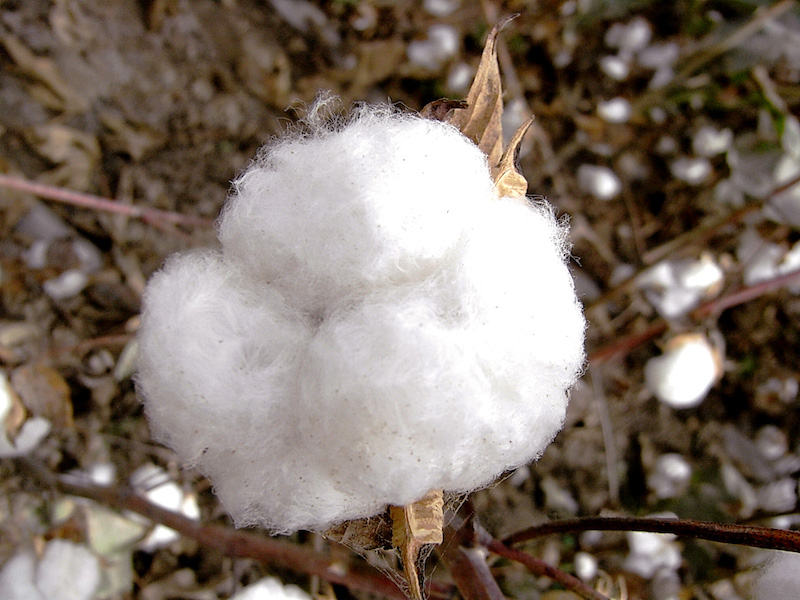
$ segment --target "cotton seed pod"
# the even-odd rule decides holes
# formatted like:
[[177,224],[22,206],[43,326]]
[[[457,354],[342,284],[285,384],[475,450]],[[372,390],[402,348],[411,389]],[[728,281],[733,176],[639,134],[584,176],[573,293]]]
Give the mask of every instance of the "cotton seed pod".
[[645,367],[645,376],[647,387],[661,401],[674,408],[690,408],[700,404],[714,384],[723,374],[722,353],[714,347],[705,335],[700,333],[686,333],[674,337],[667,343],[663,354],[648,361]]
[[360,106],[347,119],[323,120],[313,108],[306,127],[271,143],[235,182],[220,222],[221,248],[173,256],[148,284],[144,297],[137,382],[154,435],[209,476],[221,501],[238,525],[261,525],[273,531],[324,530],[344,521],[377,515],[388,505],[406,506],[438,488],[463,494],[488,484],[500,474],[538,458],[563,424],[569,391],[583,368],[584,320],[567,267],[566,227],[546,204],[497,197],[485,155],[454,127],[382,106]]

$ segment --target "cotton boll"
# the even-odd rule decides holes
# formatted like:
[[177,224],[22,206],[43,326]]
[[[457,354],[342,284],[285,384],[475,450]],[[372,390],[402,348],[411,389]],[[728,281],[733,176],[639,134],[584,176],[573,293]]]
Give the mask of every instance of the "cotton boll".
[[[674,571],[680,567],[682,560],[680,549],[675,541],[675,535],[646,532],[631,531],[626,534],[630,552],[625,561],[625,568],[646,578],[652,578],[657,572]],[[656,518],[677,519],[673,513],[659,513],[651,516]]]
[[721,375],[722,369],[722,357],[703,334],[685,334],[672,339],[668,344],[663,355],[650,359],[645,366],[645,377],[647,386],[659,400],[675,408],[690,408],[698,405]]
[[689,484],[692,473],[691,465],[678,453],[668,453],[659,456],[647,480],[648,487],[661,499],[677,497],[685,491]]
[[622,81],[626,79],[630,72],[630,59],[624,56],[612,55],[604,56],[599,60],[599,66],[604,73],[611,78],[618,81]]
[[575,571],[580,578],[585,581],[591,581],[598,575],[599,571],[598,561],[594,556],[586,552],[577,552],[574,559]]
[[266,150],[259,161],[235,181],[236,192],[230,200],[220,227],[220,236],[226,256],[242,263],[251,275],[282,289],[291,303],[315,310],[344,295],[365,289],[377,281],[396,283],[425,270],[458,242],[462,221],[478,202],[493,195],[485,156],[456,129],[438,122],[408,117],[386,110],[358,113],[353,122],[339,131],[321,128],[309,138],[287,139]]
[[677,261],[663,261],[649,269],[637,278],[637,285],[645,289],[647,298],[662,315],[668,318],[679,317],[698,305],[702,299],[711,297],[718,293],[724,277],[723,271],[711,256],[704,255],[697,259],[689,259]]
[[706,181],[711,174],[712,170],[710,162],[705,158],[696,158],[682,157],[673,161],[670,166],[670,170],[675,177],[692,185],[697,185]]
[[69,269],[58,276],[48,280],[43,283],[43,288],[46,294],[55,300],[63,300],[71,298],[79,294],[85,288],[88,283],[88,276],[82,271],[78,269]]
[[146,290],[138,360],[139,376],[137,380],[141,393],[150,400],[146,408],[154,436],[192,461],[205,452],[211,455],[235,451],[247,436],[263,437],[264,423],[270,421],[272,404],[287,393],[286,387],[296,368],[296,355],[308,332],[303,320],[284,305],[282,298],[273,289],[244,278],[235,266],[224,263],[220,255],[213,253],[194,253],[173,257],[151,281]]
[[640,16],[631,20],[628,24],[615,23],[606,31],[605,40],[606,44],[610,47],[617,48],[631,52],[635,52],[643,50],[649,42],[652,36],[652,28],[648,21]]
[[55,539],[48,542],[40,559],[31,551],[23,550],[14,555],[0,570],[0,600],[88,600],[92,597],[100,582],[100,563],[96,556],[85,546],[59,539]]
[[694,151],[699,155],[705,157],[709,157],[724,153],[730,148],[733,142],[733,132],[729,129],[718,130],[711,126],[704,126],[697,131],[692,141]]
[[65,540],[55,539],[48,543],[36,570],[36,586],[42,593],[44,597],[50,600],[89,600],[98,586],[100,579],[100,563],[97,557],[85,546],[73,543]]
[[37,588],[34,581],[36,565],[36,555],[31,551],[24,550],[18,552],[7,561],[0,570],[0,600],[45,600],[45,598]]
[[267,577],[247,586],[230,598],[229,600],[311,600],[311,597],[299,587],[292,585],[283,585],[278,579],[271,577]]
[[608,200],[617,196],[621,190],[621,182],[615,173],[610,168],[584,164],[579,166],[577,171],[578,183],[581,189],[602,200]]
[[600,102],[598,105],[598,114],[606,121],[610,123],[624,123],[628,121],[631,115],[632,110],[629,101],[622,97],[618,97],[607,101]]
[[[146,464],[134,471],[130,478],[131,486],[154,504],[173,512],[178,512],[191,519],[197,520],[199,516],[199,508],[194,496],[186,494],[170,477],[163,469],[152,464]],[[178,539],[179,535],[175,530],[159,524],[155,526],[145,539],[141,541],[140,548],[151,553],[159,548],[167,546]]]
[[438,17],[444,17],[449,15],[459,8],[462,0],[424,0],[424,9],[431,14]]
[[407,49],[407,54],[410,61],[415,64],[432,71],[440,69],[443,64],[457,53],[459,42],[459,34],[457,29],[449,25],[439,24],[429,27],[427,40],[415,40],[409,43]]
[[323,530],[347,519],[373,516],[389,505],[405,505],[435,489],[466,493],[538,457],[563,424],[569,391],[582,369],[584,321],[567,265],[566,229],[546,206],[497,197],[484,154],[452,127],[380,108],[362,110],[332,129],[313,124],[312,131],[276,142],[239,178],[220,225],[221,252],[190,253],[173,258],[151,281],[145,293],[138,382],[154,434],[210,477],[221,500],[238,525],[262,525],[275,532]]
[[678,61],[680,51],[678,45],[672,41],[667,43],[655,44],[649,46],[641,50],[637,57],[639,64],[644,67],[656,70],[668,69]]
[[776,552],[774,558],[769,562],[760,575],[756,584],[753,596],[754,600],[796,600],[800,587],[800,554],[792,552]]

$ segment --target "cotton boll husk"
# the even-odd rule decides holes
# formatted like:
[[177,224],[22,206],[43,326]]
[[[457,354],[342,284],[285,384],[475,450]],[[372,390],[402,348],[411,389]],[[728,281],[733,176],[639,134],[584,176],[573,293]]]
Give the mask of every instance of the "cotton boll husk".
[[355,292],[378,282],[393,284],[426,269],[458,242],[464,218],[478,202],[493,198],[492,181],[487,177],[487,160],[481,151],[454,128],[443,123],[411,117],[385,108],[357,110],[350,123],[330,126],[311,120],[312,132],[303,137],[283,139],[263,151],[255,164],[237,179],[220,226],[220,236],[226,256],[243,264],[251,274],[283,289],[288,297],[314,310],[348,293]]
[[238,181],[220,224],[221,251],[190,253],[171,259],[149,285],[145,295],[138,382],[154,434],[210,477],[223,504],[238,525],[262,525],[275,532],[323,530],[344,520],[372,516],[390,505],[405,505],[436,489],[465,493],[489,483],[498,475],[539,457],[563,424],[569,391],[582,369],[584,320],[567,267],[566,227],[555,219],[550,206],[496,197],[485,156],[453,127],[380,108],[359,110],[352,119],[329,128],[312,120],[312,131],[273,143]]

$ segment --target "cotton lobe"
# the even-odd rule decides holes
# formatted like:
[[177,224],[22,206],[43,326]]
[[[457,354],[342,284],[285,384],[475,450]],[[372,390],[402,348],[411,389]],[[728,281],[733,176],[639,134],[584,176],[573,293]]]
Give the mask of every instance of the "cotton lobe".
[[209,475],[224,506],[239,525],[260,524],[276,532],[325,529],[344,520],[375,515],[387,505],[406,505],[435,488],[464,493],[488,484],[500,474],[537,458],[562,426],[569,392],[582,367],[584,321],[566,265],[566,232],[548,206],[497,197],[484,154],[453,127],[381,107],[361,107],[345,122],[327,126],[312,119],[311,131],[289,135],[264,149],[257,160],[237,179],[219,225],[222,248],[174,256],[150,282],[145,295],[138,381],[154,435]]

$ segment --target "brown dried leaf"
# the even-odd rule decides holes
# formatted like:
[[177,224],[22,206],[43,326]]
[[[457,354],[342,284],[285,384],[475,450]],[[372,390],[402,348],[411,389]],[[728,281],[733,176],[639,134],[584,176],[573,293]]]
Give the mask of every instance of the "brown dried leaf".
[[455,109],[467,109],[468,103],[462,100],[452,100],[443,98],[431,102],[422,108],[419,114],[423,117],[428,119],[440,121],[447,121]]
[[534,121],[534,117],[532,117],[522,125],[513,136],[498,165],[497,172],[495,176],[495,186],[499,196],[503,197],[518,198],[523,198],[527,195],[528,182],[520,172],[517,167],[517,161],[522,140]]
[[467,97],[468,107],[464,110],[454,111],[449,121],[468,137],[475,142],[488,157],[493,177],[496,176],[496,167],[501,159],[503,139],[501,122],[503,107],[501,77],[497,58],[496,41],[499,33],[516,15],[506,18],[493,27],[487,38],[478,69]]
[[100,119],[104,126],[109,129],[111,133],[104,137],[104,145],[110,152],[126,152],[137,162],[147,155],[164,146],[168,140],[168,136],[164,133],[153,129],[143,124],[133,124],[127,121],[117,112],[108,110],[99,112]]
[[88,102],[68,84],[61,74],[55,62],[50,59],[36,55],[20,40],[9,33],[0,37],[0,42],[11,57],[20,71],[26,75],[42,83],[47,89],[53,93],[60,103],[58,108],[66,112],[77,113],[84,111],[88,108]]
[[0,386],[6,386],[6,390],[0,390],[0,392],[5,394],[10,405],[4,419],[3,426],[9,440],[13,442],[17,434],[20,430],[26,419],[26,411],[17,393],[8,384],[5,380],[5,376],[0,372]]
[[73,424],[73,416],[70,387],[61,375],[54,369],[45,365],[38,365],[26,364],[14,370],[11,376],[11,385],[20,397],[24,405],[33,415],[46,418],[51,422],[54,428],[71,428]]
[[337,542],[361,552],[376,550],[386,550],[392,548],[392,526],[390,517],[387,512],[373,517],[350,520],[339,524],[322,533],[323,537]]
[[423,596],[417,564],[422,547],[429,544],[440,544],[443,539],[443,490],[432,490],[425,497],[418,501],[403,507],[390,506],[390,513],[392,520],[392,545],[399,549],[406,577],[414,600],[423,600]]
[[95,136],[75,128],[69,127],[54,121],[49,123],[35,126],[23,132],[28,142],[40,155],[58,166],[41,176],[42,181],[78,190],[90,189],[96,167],[102,154],[100,144]]

